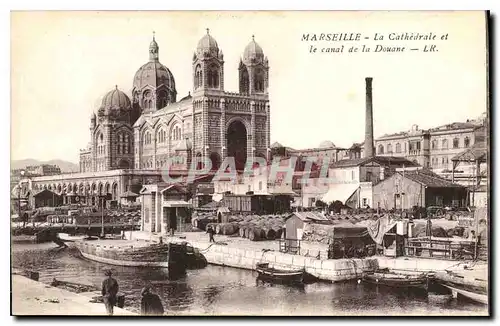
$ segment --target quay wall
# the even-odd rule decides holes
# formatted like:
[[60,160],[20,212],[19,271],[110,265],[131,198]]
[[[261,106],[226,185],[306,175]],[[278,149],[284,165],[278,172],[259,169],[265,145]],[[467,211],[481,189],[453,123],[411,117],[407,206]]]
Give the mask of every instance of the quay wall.
[[[285,269],[296,269],[305,268],[306,272],[322,280],[327,281],[337,282],[357,279],[361,278],[363,272],[375,270],[378,266],[377,258],[355,259],[338,259],[334,260],[320,259],[284,253],[267,249],[263,249],[239,247],[233,245],[211,244],[206,241],[186,240],[168,237],[162,237],[163,242],[172,242],[179,243],[183,241],[187,241],[190,245],[199,250],[205,257],[209,264],[239,268],[250,270],[255,270],[257,263],[269,263],[270,267]],[[153,235],[140,232],[134,232],[132,239],[159,242],[160,235]]]
[[296,269],[305,268],[306,272],[322,280],[336,282],[357,279],[361,278],[363,272],[375,270],[377,266],[377,260],[368,258],[366,259],[348,259],[324,260],[272,251],[259,250],[253,249],[237,248],[221,245],[213,245],[206,249],[206,245],[200,243],[190,242],[193,247],[198,248],[210,264],[240,268],[244,269],[255,270],[257,263],[269,263],[270,267],[282,269]]
[[447,270],[463,269],[463,265],[467,263],[464,261],[458,261],[437,259],[425,258],[412,258],[401,257],[395,258],[380,256],[377,257],[379,268],[388,268],[392,270],[408,271],[429,272],[433,271],[435,272]]

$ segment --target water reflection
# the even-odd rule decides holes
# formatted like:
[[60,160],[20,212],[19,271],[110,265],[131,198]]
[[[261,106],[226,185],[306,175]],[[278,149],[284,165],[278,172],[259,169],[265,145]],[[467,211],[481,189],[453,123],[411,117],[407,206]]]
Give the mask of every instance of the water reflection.
[[77,253],[70,251],[37,250],[23,251],[18,248],[12,254],[12,266],[40,271],[40,281],[50,283],[53,278],[92,285],[99,287],[104,277],[104,269],[114,269],[115,278],[119,281],[120,291],[126,294],[125,308],[136,312],[140,312],[141,289],[150,283],[153,292],[157,293],[162,300],[167,313],[208,314],[221,314],[312,315],[343,315],[364,313],[381,315],[403,313],[420,313],[449,314],[482,311],[486,311],[486,307],[472,302],[460,302],[456,300],[444,305],[429,304],[425,296],[411,292],[394,291],[383,287],[364,283],[350,282],[330,284],[321,282],[298,287],[270,283],[257,280],[257,273],[249,271],[211,265],[204,269],[189,271],[186,277],[176,280],[169,280],[166,269],[152,269],[111,266],[78,258]]

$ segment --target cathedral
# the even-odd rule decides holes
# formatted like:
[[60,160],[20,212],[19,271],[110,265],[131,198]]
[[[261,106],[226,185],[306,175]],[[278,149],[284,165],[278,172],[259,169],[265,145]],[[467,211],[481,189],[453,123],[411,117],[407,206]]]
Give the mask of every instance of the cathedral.
[[149,60],[138,69],[133,78],[130,96],[117,87],[105,94],[100,105],[90,117],[90,140],[88,148],[80,150],[80,172],[31,178],[27,181],[29,192],[33,195],[47,189],[60,196],[64,204],[80,202],[93,204],[102,197],[117,202],[131,191],[137,193],[144,184],[162,182],[162,173],[167,167],[183,174],[190,168],[194,158],[198,161],[209,159],[216,170],[226,157],[234,157],[237,170],[243,169],[247,161],[255,157],[270,158],[270,113],[268,89],[269,83],[269,62],[262,49],[253,37],[243,50],[238,67],[239,92],[226,91],[224,85],[224,53],[208,30],[199,41],[192,55],[191,63],[192,75],[192,89],[186,96],[179,99],[174,76],[168,67],[160,63],[160,47],[153,36],[148,51]]
[[178,157],[175,167],[185,169],[189,167],[193,157],[210,159],[213,168],[217,168],[226,157],[234,157],[237,169],[242,169],[248,158],[256,156],[268,159],[270,154],[270,120],[268,90],[269,77],[269,65],[262,49],[253,38],[244,50],[238,66],[239,92],[229,92],[224,89],[224,56],[215,39],[208,31],[200,40],[192,56],[192,91],[186,96],[178,100],[175,79],[170,70],[160,62],[160,47],[154,38],[149,46],[149,61],[140,67],[134,76],[130,98],[125,92],[116,88],[107,93],[103,98],[101,106],[92,115],[90,123],[90,132],[91,142],[89,148],[80,152],[80,172],[94,172],[118,169],[135,169],[158,170],[166,167],[168,158]]

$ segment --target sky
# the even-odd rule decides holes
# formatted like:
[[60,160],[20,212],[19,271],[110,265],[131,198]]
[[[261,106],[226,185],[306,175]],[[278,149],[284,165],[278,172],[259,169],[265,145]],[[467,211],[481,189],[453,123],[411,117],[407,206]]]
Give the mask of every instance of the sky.
[[[478,117],[486,111],[487,85],[485,20],[483,12],[190,12],[90,12],[14,12],[11,16],[11,160],[31,158],[42,160],[63,159],[77,163],[80,149],[85,147],[90,139],[90,115],[99,108],[103,96],[116,86],[130,95],[134,74],[148,59],[148,50],[153,31],[159,47],[160,62],[169,68],[174,75],[179,100],[192,90],[192,56],[198,42],[208,28],[224,54],[225,90],[238,91],[238,64],[244,49],[254,35],[269,60],[269,93],[271,113],[271,144],[275,141],[294,148],[316,147],[326,139],[341,147],[364,140],[365,106],[365,77],[373,77],[374,136],[408,130],[416,123],[422,129]],[[437,44],[438,52],[411,51],[400,53],[347,53],[348,46],[364,44],[373,48],[377,45],[416,47],[422,49],[424,45]],[[358,33],[371,39],[360,42],[302,42],[303,33]],[[403,32],[448,34],[447,41],[387,41],[387,34]],[[338,47],[344,44],[344,53],[321,53],[321,48]],[[385,35],[386,39],[377,41],[373,40],[374,33]],[[311,44],[318,48],[317,53],[309,53]]]

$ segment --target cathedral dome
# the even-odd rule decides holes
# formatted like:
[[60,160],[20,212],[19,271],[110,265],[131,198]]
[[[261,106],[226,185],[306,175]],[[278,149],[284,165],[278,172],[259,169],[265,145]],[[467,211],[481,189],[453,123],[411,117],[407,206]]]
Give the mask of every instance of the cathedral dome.
[[334,143],[330,141],[326,140],[327,141],[323,141],[319,144],[319,148],[334,148],[336,147]]
[[131,109],[131,102],[128,96],[123,92],[119,90],[117,86],[113,90],[109,91],[103,98],[101,106],[98,111],[98,116],[116,116],[118,117],[129,112]]
[[264,54],[262,49],[255,41],[254,37],[252,35],[252,40],[245,48],[243,55],[243,62],[246,64],[256,63],[263,62],[264,60]]
[[216,41],[209,33],[209,29],[207,29],[207,34],[204,35],[199,41],[197,47],[197,54],[199,55],[208,54],[214,56],[218,56],[219,52],[219,50],[218,45]]
[[101,107],[108,108],[121,108],[125,109],[130,107],[131,103],[129,97],[123,92],[119,90],[117,86],[113,90],[108,92],[104,97],[102,101]]
[[158,61],[150,61],[139,68],[134,77],[133,87],[139,90],[148,85],[154,87],[158,87],[164,85],[172,90],[175,90],[175,80],[173,75],[169,69]]

